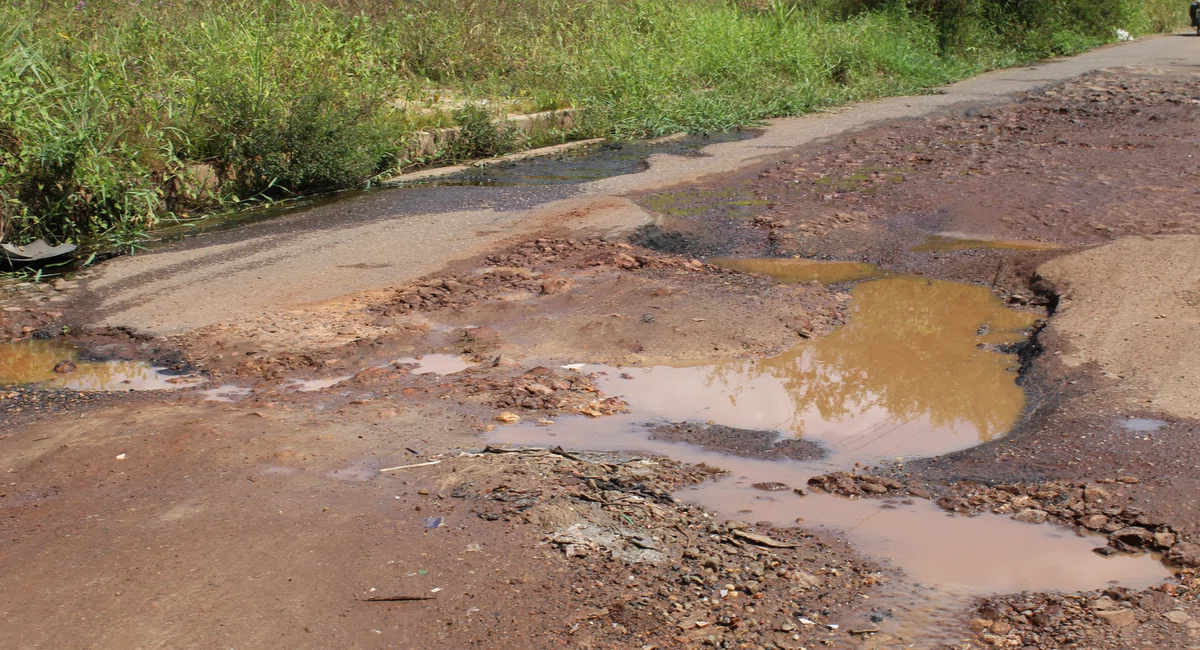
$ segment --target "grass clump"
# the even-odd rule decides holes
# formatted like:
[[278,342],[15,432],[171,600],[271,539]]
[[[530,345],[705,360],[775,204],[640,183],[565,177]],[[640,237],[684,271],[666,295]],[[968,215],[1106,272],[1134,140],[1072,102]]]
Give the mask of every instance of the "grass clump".
[[800,114],[833,103],[925,89],[984,70],[1051,55],[1069,54],[1115,39],[1117,28],[1137,34],[1175,27],[1177,7],[1163,0],[599,0],[580,2],[568,0],[407,0],[12,0],[0,7],[0,234],[6,240],[93,240],[131,247],[145,229],[224,206],[360,186],[412,163],[414,132],[457,125],[463,137],[450,140],[429,159],[460,160],[506,152],[527,144],[513,132],[492,124],[499,114],[575,106],[580,112],[571,132],[556,137],[633,136],[725,130],[769,117]]

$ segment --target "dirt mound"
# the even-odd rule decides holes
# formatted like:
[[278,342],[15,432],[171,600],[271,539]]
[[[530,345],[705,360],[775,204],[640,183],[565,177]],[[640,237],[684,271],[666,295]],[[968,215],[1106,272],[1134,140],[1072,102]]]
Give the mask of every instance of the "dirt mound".
[[1120,386],[1111,391],[1130,407],[1150,409],[1183,418],[1200,418],[1200,402],[1196,398],[1200,380],[1200,299],[1200,235],[1129,239],[1055,259],[1038,269],[1041,276],[1060,289],[1059,309],[1048,328],[1065,343],[1060,360],[1070,368],[1095,363],[1106,377],[1121,379]]

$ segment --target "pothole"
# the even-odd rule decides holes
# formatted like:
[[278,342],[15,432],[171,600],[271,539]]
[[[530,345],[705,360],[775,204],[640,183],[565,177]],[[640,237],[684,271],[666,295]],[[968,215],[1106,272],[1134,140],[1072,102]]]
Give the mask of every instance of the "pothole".
[[923,243],[911,248],[912,252],[952,251],[974,249],[1021,250],[1025,251],[1054,250],[1062,248],[1059,244],[1035,240],[1007,240],[986,238],[960,233],[939,233],[928,237]]
[[[984,287],[905,276],[871,280],[855,287],[847,324],[832,334],[770,358],[643,368],[582,367],[606,393],[629,401],[631,413],[546,427],[521,425],[499,428],[488,435],[494,442],[645,451],[731,470],[728,478],[683,491],[678,496],[735,519],[824,527],[840,531],[858,548],[901,569],[911,579],[961,603],[965,596],[1026,590],[1078,590],[1101,587],[1113,582],[1142,588],[1168,577],[1166,567],[1147,556],[1102,557],[1089,551],[1107,542],[1100,536],[1081,537],[1052,526],[1029,524],[990,514],[970,518],[947,514],[925,499],[850,499],[824,494],[797,495],[790,488],[803,488],[811,476],[832,469],[941,454],[968,448],[1004,435],[1015,424],[1026,402],[1017,382],[1018,358],[1004,349],[1025,340],[1039,315],[1008,309]],[[826,455],[777,453],[780,441],[816,443]],[[730,445],[711,444],[706,429],[729,428]],[[737,456],[739,446],[763,452]],[[763,431],[775,432],[776,439],[764,438]]]
[[201,385],[205,380],[197,376],[182,375],[139,361],[93,361],[82,359],[80,350],[68,343],[57,341],[28,340],[0,344],[0,385],[36,385],[82,391],[177,390]]
[[456,373],[476,365],[467,361],[462,357],[456,355],[440,354],[428,354],[422,356],[397,359],[393,364],[400,365],[411,365],[415,366],[410,372],[414,375],[430,374],[445,375]]

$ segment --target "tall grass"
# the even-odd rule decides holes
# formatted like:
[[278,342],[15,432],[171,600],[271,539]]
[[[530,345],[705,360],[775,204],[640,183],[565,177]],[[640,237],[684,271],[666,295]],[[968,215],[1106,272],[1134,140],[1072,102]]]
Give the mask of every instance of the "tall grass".
[[[983,70],[1045,56],[1077,52],[1112,39],[1118,26],[1136,34],[1173,27],[1176,8],[1163,0],[593,0],[26,0],[8,0],[0,9],[0,229],[4,240],[99,238],[125,245],[161,222],[258,197],[274,197],[359,186],[404,165],[405,144],[416,130],[461,122],[479,131],[479,106],[495,112],[576,106],[582,116],[568,137],[595,135],[639,136],[681,131],[714,131],[860,98],[914,92]],[[452,155],[484,155],[514,144],[500,132]]]

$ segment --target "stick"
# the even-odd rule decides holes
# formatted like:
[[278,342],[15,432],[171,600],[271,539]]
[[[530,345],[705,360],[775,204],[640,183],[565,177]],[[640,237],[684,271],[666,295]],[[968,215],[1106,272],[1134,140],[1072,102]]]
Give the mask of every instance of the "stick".
[[441,462],[441,460],[433,460],[433,461],[387,468],[379,470],[381,473],[417,467],[435,465]]
[[379,596],[362,599],[366,602],[393,602],[435,600],[437,598],[430,596],[410,596],[402,595],[400,596]]

